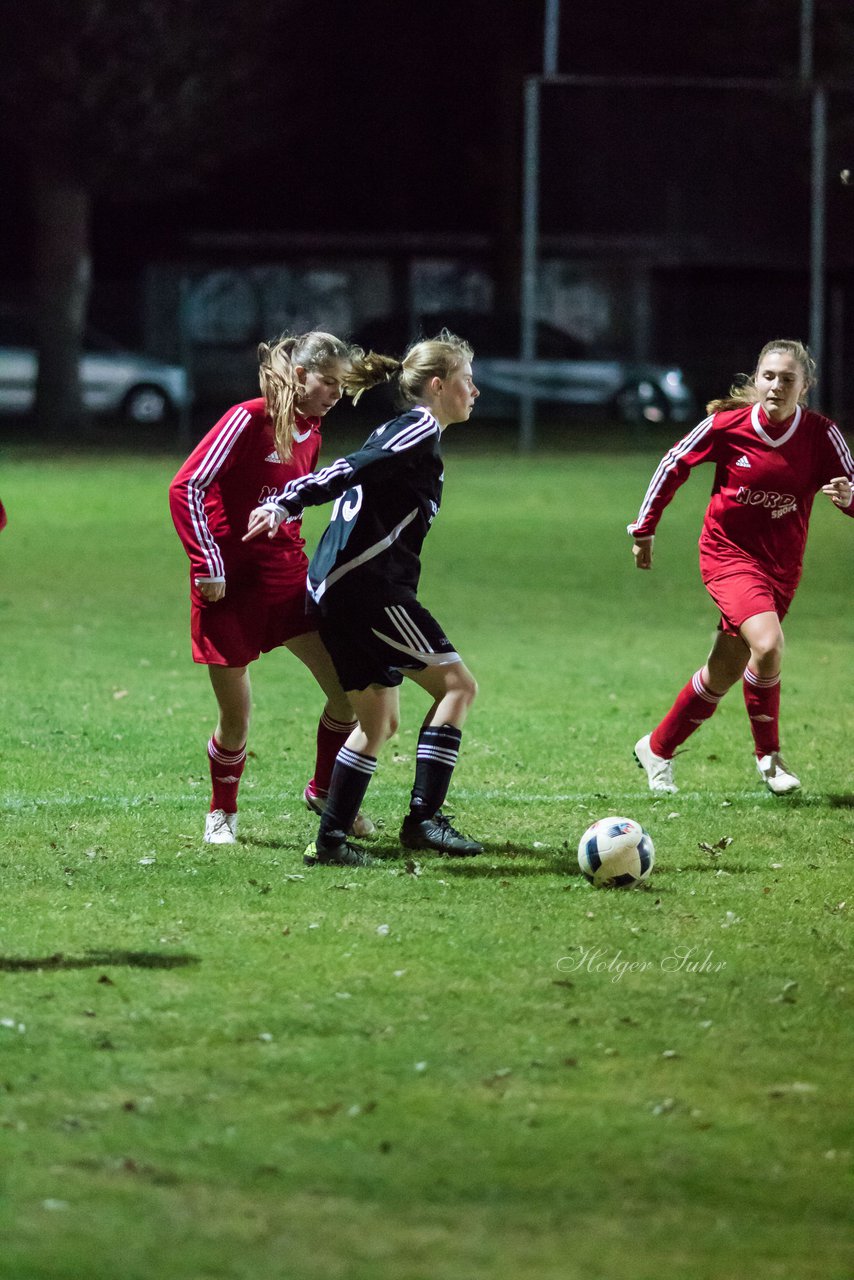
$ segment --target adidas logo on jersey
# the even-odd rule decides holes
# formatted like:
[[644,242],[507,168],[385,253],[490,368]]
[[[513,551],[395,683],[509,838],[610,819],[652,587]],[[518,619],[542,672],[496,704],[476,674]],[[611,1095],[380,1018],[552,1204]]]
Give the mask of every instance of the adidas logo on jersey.
[[267,462],[279,463],[281,460],[278,455],[274,449],[263,461]]
[[751,465],[746,455],[743,454],[737,461],[735,465],[740,468],[750,468]]

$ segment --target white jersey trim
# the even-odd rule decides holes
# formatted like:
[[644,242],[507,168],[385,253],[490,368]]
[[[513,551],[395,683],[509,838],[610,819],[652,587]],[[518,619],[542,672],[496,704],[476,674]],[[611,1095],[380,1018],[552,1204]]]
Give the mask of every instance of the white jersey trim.
[[854,482],[854,459],[841,432],[835,423],[831,423],[828,432],[829,438],[839,457],[841,465],[850,479]]
[[751,408],[751,422],[756,432],[764,442],[773,448],[779,448],[791,438],[797,429],[803,416],[802,406],[798,405],[789,428],[780,439],[772,439],[762,425],[760,419],[760,405],[756,402]]
[[211,533],[204,504],[205,494],[250,418],[249,412],[240,406],[226,422],[188,482],[186,488],[189,513],[199,548],[210,569],[212,579],[221,581],[225,575],[224,564],[219,547]]
[[693,430],[667,452],[661,460],[651,480],[641,505],[637,519],[627,527],[628,533],[633,534],[635,529],[643,523],[647,516],[650,508],[663,484],[667,475],[675,466],[682,456],[691,451],[695,446],[711,428],[716,415],[712,414],[699,423]]
[[309,581],[308,590],[313,600],[318,603],[328,588],[349,572],[377,556],[387,549],[399,538],[403,531],[418,515],[417,507],[407,514],[402,521],[383,538],[378,542],[367,548],[353,559],[334,570],[315,588]]
[[438,422],[429,410],[419,405],[415,411],[420,411],[422,416],[384,444],[383,448],[391,452],[401,452],[416,445],[422,441],[439,432]]

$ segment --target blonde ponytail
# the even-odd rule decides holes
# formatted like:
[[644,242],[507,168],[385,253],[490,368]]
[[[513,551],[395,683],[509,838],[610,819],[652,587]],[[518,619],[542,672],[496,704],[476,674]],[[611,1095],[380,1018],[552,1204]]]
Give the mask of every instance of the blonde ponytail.
[[355,406],[365,391],[381,383],[387,383],[399,375],[402,368],[402,361],[372,351],[365,353],[358,348],[353,348],[351,368],[345,383],[345,391],[352,399]]

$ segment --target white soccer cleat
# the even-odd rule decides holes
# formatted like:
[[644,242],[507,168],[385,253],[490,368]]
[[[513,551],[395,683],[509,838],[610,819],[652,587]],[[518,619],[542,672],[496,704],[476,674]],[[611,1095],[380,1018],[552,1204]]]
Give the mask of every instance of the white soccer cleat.
[[769,789],[775,794],[786,794],[798,789],[801,784],[799,779],[791,771],[778,752],[774,752],[756,759],[757,770]]
[[634,755],[638,764],[646,773],[650,790],[662,793],[677,793],[678,789],[673,780],[673,760],[657,756],[650,748],[650,735],[648,734],[639,740],[634,747]]
[[204,843],[219,844],[232,844],[236,843],[238,816],[236,812],[228,813],[221,809],[215,809],[206,815],[204,838]]
[[[372,820],[360,811],[357,815],[348,834],[358,838],[364,838],[376,834],[376,827]],[[307,808],[318,815],[323,815],[326,797],[316,793],[307,785],[304,790],[303,797]]]

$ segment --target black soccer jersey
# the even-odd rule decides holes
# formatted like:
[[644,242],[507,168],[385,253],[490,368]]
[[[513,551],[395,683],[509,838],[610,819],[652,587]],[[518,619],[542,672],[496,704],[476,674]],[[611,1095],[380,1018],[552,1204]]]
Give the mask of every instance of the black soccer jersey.
[[441,503],[443,472],[438,421],[421,405],[378,427],[360,449],[320,470],[289,482],[272,502],[295,516],[303,508],[335,500],[330,520],[310,564],[308,588],[312,597],[322,610],[332,599],[400,601],[414,596],[419,581],[421,546]]

